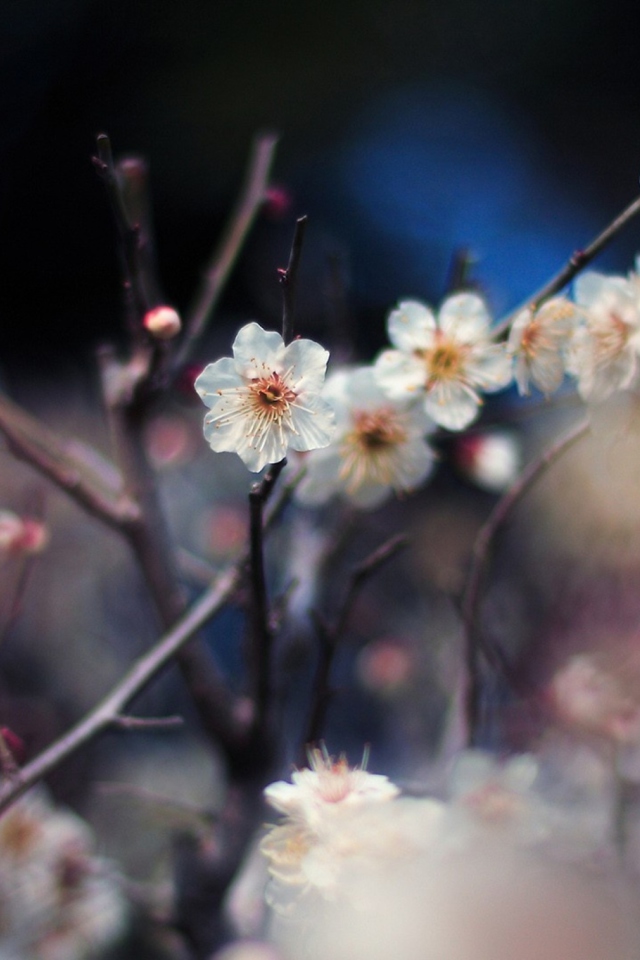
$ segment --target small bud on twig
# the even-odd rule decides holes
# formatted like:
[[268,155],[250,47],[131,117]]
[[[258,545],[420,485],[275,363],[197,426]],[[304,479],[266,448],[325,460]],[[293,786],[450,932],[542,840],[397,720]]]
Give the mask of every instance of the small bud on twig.
[[167,306],[160,306],[148,311],[145,315],[143,320],[143,324],[148,333],[156,339],[163,340],[168,340],[173,338],[180,332],[182,325],[179,314],[172,308]]

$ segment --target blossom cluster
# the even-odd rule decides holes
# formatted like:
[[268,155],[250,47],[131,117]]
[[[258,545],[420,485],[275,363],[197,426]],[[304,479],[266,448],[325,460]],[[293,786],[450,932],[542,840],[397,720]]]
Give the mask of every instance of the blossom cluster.
[[348,767],[344,758],[335,761],[324,752],[311,753],[311,769],[295,772],[291,784],[277,782],[266,789],[266,801],[286,818],[282,824],[270,828],[261,845],[270,875],[266,898],[275,911],[271,935],[285,957],[420,957],[462,960],[519,956],[577,958],[633,957],[638,938],[626,916],[626,904],[616,899],[614,858],[608,857],[610,814],[600,768],[584,758],[572,769],[563,792],[532,755],[521,755],[501,764],[479,751],[468,751],[457,758],[445,799],[406,797],[386,778]]
[[432,472],[435,456],[428,439],[436,428],[464,432],[478,417],[486,395],[508,388],[515,379],[520,394],[529,394],[532,385],[548,396],[559,388],[566,376],[573,377],[584,401],[600,401],[635,382],[640,348],[640,276],[634,272],[626,277],[587,272],[574,282],[573,301],[561,296],[525,308],[513,320],[506,340],[494,334],[491,315],[483,299],[475,293],[457,293],[446,298],[437,313],[419,300],[403,300],[388,316],[387,329],[391,347],[382,351],[372,364],[334,370],[325,382],[328,353],[318,343],[300,339],[286,345],[278,334],[251,323],[241,329],[233,345],[233,356],[208,365],[195,382],[196,390],[210,410],[205,419],[205,435],[214,451],[235,451],[254,473],[284,458],[289,450],[305,454],[306,475],[297,492],[298,502],[317,507],[338,494],[360,508],[371,510],[393,493],[400,494],[420,488]]
[[32,791],[13,805],[0,821],[0,960],[90,960],[115,943],[126,930],[127,908],[117,877],[108,863],[93,853],[91,833],[86,823],[74,814],[54,807],[42,789]]

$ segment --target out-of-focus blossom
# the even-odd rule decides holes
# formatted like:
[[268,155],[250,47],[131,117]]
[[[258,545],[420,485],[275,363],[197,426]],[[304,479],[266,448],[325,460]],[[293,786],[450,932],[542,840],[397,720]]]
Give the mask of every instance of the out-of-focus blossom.
[[5,510],[0,510],[0,557],[17,556],[21,554],[35,554],[40,552],[48,545],[49,535],[46,525],[40,521],[26,517],[21,517],[11,511]]
[[415,662],[410,650],[406,646],[392,638],[369,642],[359,654],[357,666],[359,679],[367,689],[380,694],[392,696],[398,694],[402,694],[415,672]]
[[255,322],[242,327],[233,343],[233,358],[223,358],[207,366],[195,382],[195,388],[210,412],[205,416],[204,433],[213,451],[229,451],[237,453],[252,472],[260,472],[267,464],[279,462],[286,456],[288,450],[306,451],[326,446],[330,442],[334,428],[332,408],[320,397],[329,353],[311,340],[295,340],[286,346],[278,333],[265,331]]
[[450,430],[462,430],[475,420],[483,401],[481,394],[501,390],[512,381],[512,361],[504,344],[490,342],[490,316],[482,299],[474,294],[463,293],[452,296],[445,300],[436,318],[430,308],[418,301],[404,301],[390,315],[388,321],[388,335],[395,349],[384,351],[375,363],[376,378],[383,390],[393,399],[417,398],[422,394],[426,412],[434,422]]
[[187,463],[194,455],[196,451],[194,432],[190,429],[192,425],[182,416],[164,414],[155,418],[149,423],[145,432],[145,442],[148,454],[156,468],[162,469]]
[[350,767],[344,754],[335,761],[324,748],[310,750],[309,755],[309,768],[297,770],[292,774],[292,782],[279,781],[268,786],[264,792],[267,802],[276,810],[295,820],[314,826],[325,817],[339,813],[352,806],[388,801],[399,793],[399,789],[386,776],[369,773],[364,767]]
[[[501,763],[478,750],[461,754],[451,777],[449,802],[428,798],[389,797],[388,802],[345,806],[341,816],[320,816],[314,826],[292,819],[273,830],[262,844],[272,878],[266,897],[275,909],[271,936],[287,958],[307,957],[316,960],[329,956],[343,960],[390,960],[398,956],[414,960],[503,960],[516,955],[535,960],[542,956],[567,960],[633,960],[639,942],[629,905],[616,882],[614,858],[603,856],[602,844],[609,843],[604,818],[592,818],[593,805],[570,801],[576,790],[563,793],[534,756],[518,756]],[[598,810],[607,809],[598,796]]]
[[587,654],[581,654],[572,657],[553,677],[548,690],[549,701],[559,720],[574,730],[597,735],[622,744],[638,743],[640,739],[640,700],[625,689],[621,679],[600,666],[594,657]]
[[502,492],[511,485],[518,475],[521,467],[521,451],[518,436],[512,431],[496,429],[479,434],[470,434],[459,438],[456,442],[454,455],[457,464],[471,481],[483,489],[497,493]]
[[160,340],[168,340],[174,338],[180,332],[182,325],[181,318],[175,309],[167,306],[159,306],[147,312],[143,319],[143,325],[149,334],[154,338]]
[[92,960],[121,937],[126,928],[127,910],[117,877],[108,863],[93,854],[90,829],[78,816],[53,807],[43,791],[35,790],[16,802],[0,820],[0,911],[1,921],[0,956],[10,956],[20,960]]
[[291,209],[293,201],[292,195],[290,189],[286,186],[279,184],[271,184],[265,192],[265,200],[263,209],[266,215],[273,220],[281,220],[288,214]]
[[566,298],[558,297],[547,301],[534,312],[529,306],[517,315],[512,324],[508,342],[508,349],[515,359],[514,375],[521,396],[529,394],[531,382],[547,396],[559,388],[565,374],[565,350],[581,314],[580,310]]
[[568,354],[567,371],[578,379],[578,390],[583,399],[596,402],[604,400],[615,391],[630,388],[636,375],[640,345],[640,301],[636,286],[629,279],[619,276],[607,276],[589,271],[576,279],[574,290],[575,300],[584,313],[584,322],[574,333]]
[[432,470],[433,454],[425,439],[430,423],[421,406],[391,400],[377,384],[371,368],[363,367],[338,372],[328,379],[323,395],[334,407],[336,414],[336,432],[330,446],[312,452],[305,458],[306,472],[296,491],[298,501],[307,505],[319,505],[338,494],[362,509],[374,509],[392,493],[410,492],[424,482]]

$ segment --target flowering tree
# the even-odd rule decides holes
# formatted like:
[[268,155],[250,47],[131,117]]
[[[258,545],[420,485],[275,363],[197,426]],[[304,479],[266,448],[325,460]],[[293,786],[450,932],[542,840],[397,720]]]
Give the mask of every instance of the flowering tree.
[[[515,507],[547,469],[590,431],[590,414],[611,397],[635,391],[640,347],[640,277],[580,272],[640,209],[639,198],[516,313],[495,323],[485,299],[468,286],[450,291],[437,311],[419,300],[401,300],[388,316],[389,349],[355,364],[332,364],[326,348],[297,334],[295,294],[306,219],[297,220],[288,266],[278,271],[284,301],[281,333],[251,321],[238,330],[229,355],[210,362],[191,381],[205,405],[203,455],[236,454],[250,473],[263,475],[249,489],[247,539],[217,571],[180,552],[171,535],[148,442],[147,426],[188,369],[248,231],[266,197],[275,141],[258,139],[238,205],[189,312],[182,317],[158,295],[142,166],[131,158],[115,163],[107,136],[99,136],[95,166],[107,190],[119,236],[128,352],[122,359],[109,347],[99,351],[102,396],[111,429],[113,464],[68,443],[5,396],[0,396],[0,428],[10,450],[128,544],[146,586],[163,633],[129,668],[100,702],[38,754],[25,758],[19,732],[5,725],[0,734],[0,958],[56,958],[133,955],[143,915],[146,956],[206,957],[241,935],[259,939],[224,950],[303,956],[499,957],[636,957],[639,939],[633,925],[635,781],[627,762],[640,740],[640,695],[619,664],[587,648],[564,658],[545,689],[547,730],[564,730],[562,743],[540,734],[507,758],[488,753],[501,714],[497,689],[514,699],[522,692],[506,651],[489,638],[480,615],[486,576],[496,539]],[[471,480],[499,495],[478,531],[456,599],[461,636],[442,707],[449,719],[416,776],[399,768],[400,786],[340,756],[335,760],[324,743],[340,646],[346,642],[357,595],[404,546],[409,513],[345,568],[340,553],[357,541],[358,524],[394,498],[424,497],[448,452],[457,450]],[[172,660],[178,665],[188,694],[188,721],[199,726],[223,770],[216,811],[196,811],[175,860],[174,887],[144,895],[96,850],[86,823],[56,806],[38,784],[107,729],[161,736],[186,718],[130,715],[129,707]],[[488,429],[488,398],[508,389],[529,397],[534,412],[554,394],[582,412],[520,471],[516,432]],[[41,519],[4,510],[0,515],[0,550],[5,563],[22,563],[11,618],[19,618],[32,562],[47,563],[46,541],[56,533]],[[242,648],[240,684],[229,680],[201,631],[230,603],[244,612],[231,643]],[[398,644],[363,644],[356,668],[373,684],[403,683],[414,667]],[[302,613],[314,628],[304,677],[292,670],[292,632]],[[189,604],[187,566],[211,580]],[[262,797],[284,820],[264,829]],[[295,761],[291,782],[274,780]]]

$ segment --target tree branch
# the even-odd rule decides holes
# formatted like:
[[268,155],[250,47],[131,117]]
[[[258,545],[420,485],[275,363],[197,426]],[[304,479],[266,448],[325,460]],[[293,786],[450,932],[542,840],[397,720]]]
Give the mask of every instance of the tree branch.
[[295,300],[297,276],[306,227],[308,220],[307,215],[297,219],[287,269],[278,269],[279,280],[282,290],[283,303],[282,336],[283,340],[286,345],[293,339],[295,326]]
[[270,133],[258,137],[254,143],[245,181],[240,197],[220,241],[206,269],[194,302],[186,316],[184,337],[175,357],[174,368],[176,372],[184,365],[202,334],[215,307],[248,233],[264,200],[277,142],[277,138]]
[[640,211],[640,196],[638,196],[583,250],[575,251],[562,269],[531,298],[506,317],[493,328],[492,332],[493,338],[499,338],[508,331],[514,319],[521,310],[530,306],[534,311],[546,300],[553,296],[561,290],[603,250],[606,246]]
[[124,525],[135,522],[139,517],[139,509],[134,500],[124,495],[115,498],[105,491],[105,485],[93,470],[70,453],[59,438],[42,424],[6,397],[0,394],[0,430],[4,435],[9,447],[16,457],[26,462],[67,494],[88,512],[113,529],[121,530]]
[[368,579],[407,545],[407,540],[404,536],[396,535],[383,544],[352,569],[341,606],[333,625],[328,624],[316,614],[314,618],[320,641],[320,649],[316,675],[313,686],[313,694],[307,730],[301,749],[306,752],[307,745],[317,741],[321,735],[327,708],[331,698],[330,682],[330,672],[338,645],[346,630],[357,594]]
[[478,729],[481,685],[479,653],[483,654],[489,664],[497,671],[508,676],[508,669],[502,653],[486,641],[476,623],[486,569],[496,536],[518,503],[545,471],[569,449],[590,431],[590,422],[586,419],[563,434],[547,449],[527,465],[520,475],[498,502],[477,534],[473,547],[471,563],[461,603],[464,635],[467,691],[465,698],[465,711],[469,738],[473,743]]

